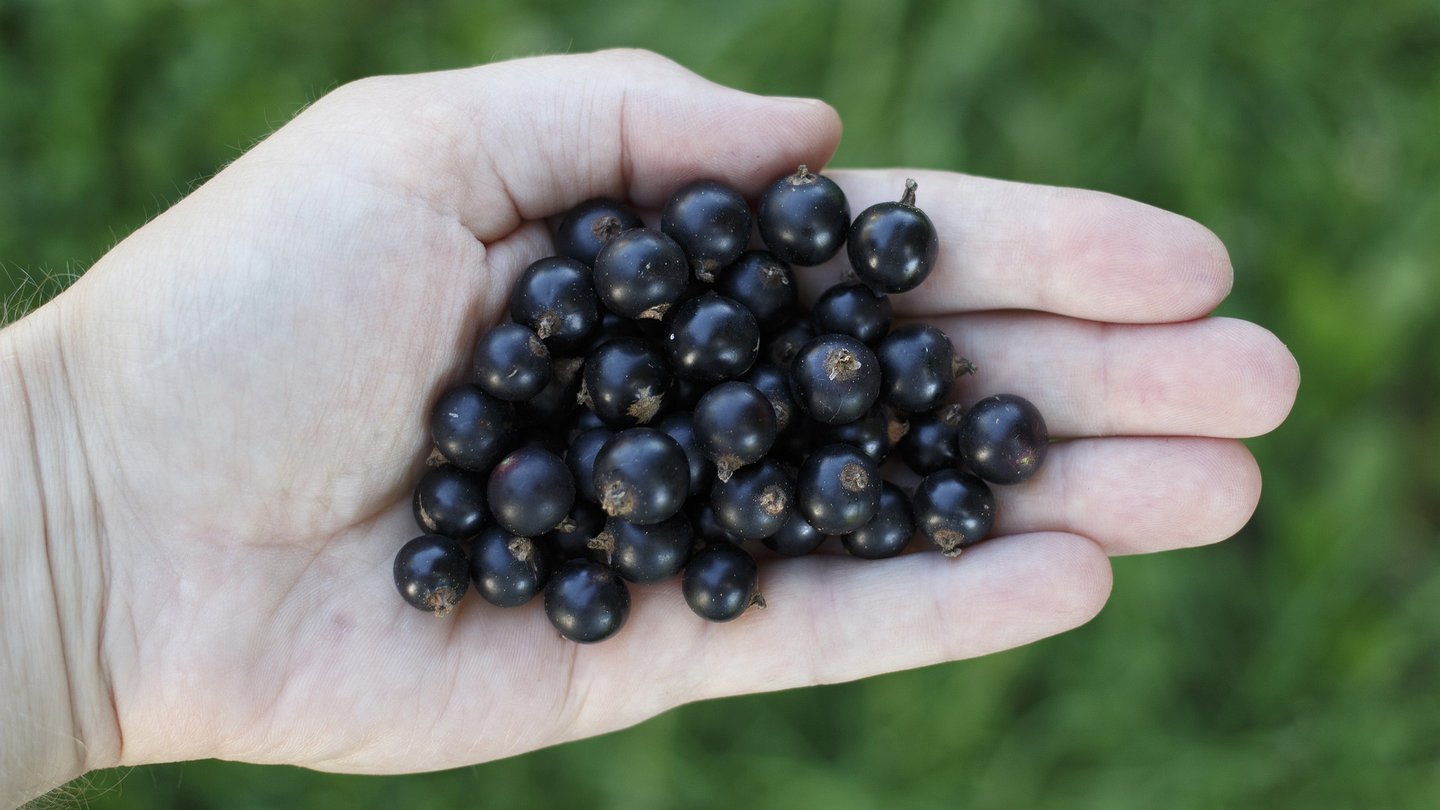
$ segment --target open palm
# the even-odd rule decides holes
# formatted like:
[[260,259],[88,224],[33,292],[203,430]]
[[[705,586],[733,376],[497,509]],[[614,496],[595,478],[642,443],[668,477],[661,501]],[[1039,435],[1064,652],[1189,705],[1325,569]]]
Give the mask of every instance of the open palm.
[[[715,176],[750,194],[798,164],[824,165],[840,137],[835,113],[818,102],[754,97],[712,85],[651,54],[616,52],[512,62],[466,71],[364,80],[327,96],[119,246],[52,306],[105,534],[102,648],[128,764],[208,756],[368,773],[425,770],[483,761],[624,726],[688,700],[848,679],[1004,649],[1072,627],[1093,616],[1110,592],[1107,556],[1223,540],[1246,522],[1259,496],[1259,471],[1236,438],[1266,432],[1286,416],[1298,382],[1293,359],[1270,333],[1244,322],[1203,318],[1229,291],[1226,251],[1207,230],[1181,217],[1103,194],[1017,185],[936,172],[834,171],[856,210],[897,196],[908,173],[942,236],[940,267],[920,291],[896,298],[897,310],[941,324],[982,371],[961,383],[962,399],[1007,390],[1031,398],[1046,415],[1057,443],[1043,472],[1023,488],[998,488],[997,538],[951,562],[929,553],[870,563],[829,554],[765,563],[761,584],[770,607],[723,626],[706,625],[685,608],[674,583],[636,588],[628,627],[608,643],[584,647],[560,640],[537,607],[503,610],[472,598],[445,620],[408,608],[394,591],[389,570],[396,548],[415,533],[408,496],[426,450],[425,413],[438,392],[461,375],[478,331],[498,318],[514,276],[551,249],[545,219],[601,193],[653,208],[686,180]],[[813,292],[840,269],[801,270]]]

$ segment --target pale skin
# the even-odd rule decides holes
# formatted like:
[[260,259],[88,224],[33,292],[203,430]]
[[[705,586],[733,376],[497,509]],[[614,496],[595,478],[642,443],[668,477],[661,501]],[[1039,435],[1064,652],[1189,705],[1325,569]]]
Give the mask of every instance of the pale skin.
[[[1229,293],[1233,273],[1223,244],[1193,220],[1102,193],[1025,185],[924,170],[832,171],[856,210],[899,194],[910,175],[942,238],[940,267],[919,292],[895,298],[896,311],[941,325],[981,371],[960,384],[962,399],[1009,391],[1035,401],[1058,439],[1042,472],[1024,487],[998,488],[998,536],[951,561],[929,552],[869,563],[829,554],[765,562],[761,582],[768,606],[727,625],[708,625],[686,610],[675,583],[635,588],[629,625],[607,643],[581,647],[558,638],[537,605],[503,611],[474,598],[443,620],[404,605],[389,577],[394,550],[415,534],[408,493],[427,453],[427,404],[462,373],[478,331],[501,316],[511,280],[551,249],[546,220],[585,198],[609,194],[653,210],[680,184],[703,176],[726,180],[750,195],[799,164],[824,167],[841,137],[837,114],[819,101],[761,98],[714,85],[651,53],[610,52],[509,62],[463,71],[364,80],[332,92],[111,251],[70,290],[0,334],[0,617],[0,798],[14,804],[94,768],[210,757],[366,774],[422,771],[482,762],[630,725],[686,701],[844,680],[991,653],[1062,632],[1094,617],[1111,591],[1108,557],[1219,542],[1244,526],[1260,498],[1260,471],[1239,439],[1272,431],[1287,415],[1298,389],[1298,366],[1280,341],[1256,324],[1205,316]],[[839,271],[838,265],[804,274],[811,296]]]

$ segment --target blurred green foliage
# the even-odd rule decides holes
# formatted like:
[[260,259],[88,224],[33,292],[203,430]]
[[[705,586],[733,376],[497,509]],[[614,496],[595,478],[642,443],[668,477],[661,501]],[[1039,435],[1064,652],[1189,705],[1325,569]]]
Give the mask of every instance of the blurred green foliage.
[[329,88],[366,74],[440,69],[537,53],[629,45],[653,48],[720,82],[759,92],[823,97],[839,109],[848,128],[836,162],[843,165],[923,165],[1020,180],[1103,189],[1178,211],[1209,225],[1229,244],[1237,271],[1235,292],[1221,312],[1263,322],[1298,355],[1305,378],[1294,415],[1280,431],[1251,443],[1267,476],[1259,513],[1239,538],[1218,547],[1118,561],[1114,599],[1097,621],[1069,635],[997,656],[840,686],[691,706],[617,734],[464,770],[412,777],[362,778],[210,762],[105,772],[69,789],[96,807],[440,806],[793,807],[1214,807],[1436,806],[1440,799],[1440,465],[1428,456],[1440,445],[1440,127],[1440,10],[1429,0],[1360,3],[1142,2],[766,2],[699,4],[338,0],[219,2],[0,0],[0,296],[16,308],[52,293],[121,238]]

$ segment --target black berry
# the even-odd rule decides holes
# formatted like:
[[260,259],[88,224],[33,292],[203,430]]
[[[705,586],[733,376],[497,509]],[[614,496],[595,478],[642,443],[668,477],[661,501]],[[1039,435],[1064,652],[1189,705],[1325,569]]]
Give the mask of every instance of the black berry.
[[874,345],[884,337],[890,328],[892,309],[888,296],[874,291],[864,284],[854,283],[833,286],[823,293],[812,308],[811,319],[817,332],[849,335],[868,345]]
[[916,182],[907,178],[905,191],[900,201],[880,203],[864,210],[856,219],[848,232],[847,247],[850,263],[860,280],[882,292],[899,293],[913,289],[923,282],[935,265],[939,247],[938,235],[929,217],[915,205]]
[[617,433],[600,448],[594,463],[594,485],[602,509],[612,517],[621,517],[635,524],[646,525],[661,522],[678,513],[689,494],[689,462],[683,448],[667,434],[654,428],[630,428]]
[[686,287],[689,274],[684,252],[671,238],[660,232],[642,228],[637,228],[623,233],[606,244],[595,260],[593,277],[597,295],[605,307],[618,314],[631,319],[659,319],[680,298]]
[[552,373],[549,351],[543,342],[527,327],[513,323],[504,323],[496,326],[481,337],[475,349],[474,368],[477,383],[487,393],[499,399],[514,402],[529,400],[536,395],[549,383]]
[[968,362],[956,357],[952,343],[944,332],[928,324],[914,323],[897,327],[884,338],[876,349],[876,356],[880,364],[883,379],[882,398],[900,411],[911,413],[927,411],[939,406],[948,395],[959,372],[968,366]]
[[949,557],[958,556],[963,548],[982,540],[993,526],[995,507],[993,495],[986,483],[974,475],[957,470],[941,470],[926,477],[917,487],[912,499],[913,514],[918,528]]
[[458,539],[466,539],[478,532],[487,518],[485,483],[480,476],[450,465],[443,465],[427,471],[416,486],[413,499],[413,511],[417,524],[428,533],[443,535]]
[[629,615],[630,603],[629,591],[623,580],[609,566],[590,560],[570,560],[562,565],[553,573],[545,590],[544,605],[547,617],[563,638],[580,643],[594,643],[609,638],[621,629]]
[[777,462],[766,458],[739,469],[726,481],[722,480],[713,485],[710,496],[710,503],[714,510],[716,522],[730,535],[740,540],[759,540],[774,534],[782,528],[794,510],[795,494],[794,483]]
[[710,621],[722,622],[736,619],[752,605],[763,607],[765,602],[758,595],[758,568],[753,558],[738,546],[731,544],[715,544],[700,550],[685,567],[682,579],[682,591],[689,606],[699,616]]
[[843,534],[855,531],[873,518],[878,507],[882,480],[876,462],[854,446],[833,443],[820,448],[811,454],[801,466],[796,478],[796,512],[817,529],[828,534]]
[[639,525],[612,516],[607,522],[604,530],[591,544],[608,555],[610,564],[624,579],[637,583],[657,582],[680,573],[690,555],[694,534],[689,518],[682,513],[655,524]]
[[597,347],[585,362],[580,398],[608,425],[617,429],[646,424],[659,415],[666,405],[673,381],[672,373],[660,351],[647,342],[637,338],[618,338]]
[[895,556],[901,553],[908,544],[915,533],[915,524],[909,498],[902,489],[886,481],[882,486],[878,509],[871,520],[853,532],[842,536],[841,541],[845,549],[853,556],[870,559],[879,559]]
[[749,369],[758,355],[760,343],[760,331],[753,314],[740,303],[720,295],[709,293],[680,303],[668,318],[669,327],[665,345],[671,368],[677,376],[710,383],[737,377]]
[[678,244],[688,257],[697,279],[708,283],[713,282],[720,268],[736,260],[744,249],[750,237],[751,217],[748,205],[740,193],[727,185],[711,180],[701,180],[687,184],[672,195],[662,212],[661,230]]
[[847,444],[859,449],[878,464],[882,464],[887,458],[892,448],[909,430],[909,423],[892,409],[882,404],[878,404],[865,415],[855,421],[837,425],[827,425],[815,422],[811,427],[816,434],[814,443],[818,445],[836,443]]
[[604,561],[604,555],[602,551],[590,547],[589,543],[604,530],[606,517],[597,505],[584,501],[577,501],[572,508],[571,513],[554,529],[542,536],[543,540],[561,560],[586,558]]
[[775,410],[768,398],[752,385],[732,380],[712,388],[697,403],[693,418],[695,437],[703,453],[715,463],[717,475],[721,481],[727,480],[737,469],[760,459],[770,450],[778,434]]
[[581,203],[566,213],[556,229],[555,242],[557,253],[588,265],[593,265],[600,250],[606,243],[624,231],[643,226],[640,218],[626,205],[608,198],[595,198]]
[[819,547],[826,538],[826,534],[812,525],[798,512],[794,512],[780,529],[774,534],[761,540],[764,545],[779,554],[792,557],[809,554]]
[[459,604],[468,587],[469,581],[468,563],[463,549],[456,540],[438,535],[425,535],[408,541],[398,552],[393,565],[393,577],[397,588],[406,602],[418,609],[443,617]]
[[880,392],[882,376],[874,353],[857,339],[846,335],[823,335],[808,342],[796,356],[790,370],[792,393],[801,409],[815,420],[829,424],[840,424],[860,418],[873,406]]
[[761,236],[767,246],[784,261],[803,266],[822,264],[836,254],[844,241],[850,224],[849,206],[843,191],[827,177],[810,172],[804,164],[794,173],[775,181],[762,193],[757,210],[757,219]]
[[569,514],[575,499],[574,479],[564,461],[553,453],[533,445],[521,447],[503,459],[491,473],[487,489],[488,502],[495,521],[512,534],[524,537],[536,537],[553,529]]
[[462,384],[446,390],[438,399],[431,413],[430,432],[436,448],[447,461],[461,468],[482,473],[487,472],[504,454],[514,427],[513,405],[486,394],[478,385]]
[[747,251],[717,275],[714,287],[715,291],[740,303],[750,310],[762,332],[772,332],[780,327],[796,313],[798,302],[798,287],[789,266],[767,251]]
[[552,379],[538,394],[517,408],[518,415],[524,423],[548,430],[555,424],[564,421],[577,407],[577,396],[582,380],[583,358],[559,358],[552,361]]
[[896,451],[911,470],[922,476],[947,468],[957,468],[962,464],[957,445],[959,426],[965,410],[961,405],[952,403],[911,417],[908,430],[896,445]]
[[783,434],[797,418],[797,406],[790,392],[788,372],[768,363],[758,363],[740,380],[753,386],[769,400],[775,413],[777,429]]
[[485,528],[473,541],[470,558],[470,573],[478,593],[490,603],[503,607],[513,607],[525,604],[543,589],[548,578],[550,566],[537,542],[510,534],[498,525],[492,525]]
[[684,451],[689,465],[690,488],[688,493],[692,496],[705,493],[715,475],[714,465],[702,450],[694,431],[693,414],[688,412],[679,412],[666,415],[654,424],[655,428],[667,434],[679,444]]
[[565,454],[565,461],[573,476],[578,495],[589,502],[598,503],[600,499],[593,482],[595,459],[601,447],[614,435],[614,431],[604,427],[585,430],[572,440]]
[[786,370],[790,369],[794,359],[803,347],[815,337],[813,325],[808,317],[802,317],[791,322],[769,337],[762,346],[761,356],[771,364]]
[[590,268],[577,260],[560,257],[550,257],[532,263],[521,275],[511,290],[509,311],[512,320],[529,328],[552,349],[569,350],[580,348],[600,322],[600,306],[592,281]]
[[1017,395],[1003,394],[989,397],[974,404],[961,422],[957,440],[957,447],[967,466],[982,479],[997,484],[1015,484],[1027,480],[1039,470],[1048,452],[1048,429],[1038,409],[1029,401]]

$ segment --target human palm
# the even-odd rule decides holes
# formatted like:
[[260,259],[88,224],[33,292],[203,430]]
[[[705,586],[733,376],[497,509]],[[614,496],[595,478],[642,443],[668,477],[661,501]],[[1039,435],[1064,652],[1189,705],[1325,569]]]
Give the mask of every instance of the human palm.
[[[897,310],[942,325],[981,372],[961,382],[962,398],[1009,390],[1036,401],[1060,442],[1030,484],[998,490],[997,537],[952,562],[927,553],[871,563],[830,554],[766,562],[761,582],[769,607],[724,626],[707,625],[684,608],[675,583],[635,588],[628,627],[604,645],[582,646],[560,640],[537,607],[503,610],[473,598],[444,620],[413,611],[395,594],[389,571],[396,548],[415,533],[408,495],[426,451],[425,410],[441,389],[461,376],[477,333],[500,316],[512,279],[551,248],[545,221],[586,197],[611,194],[652,209],[685,180],[716,176],[751,194],[798,164],[824,165],[840,137],[835,113],[819,103],[757,98],[714,86],[654,56],[626,52],[522,61],[451,73],[369,80],[330,94],[118,247],[56,303],[62,352],[104,524],[106,581],[101,642],[128,763],[210,756],[366,773],[420,770],[475,763],[627,725],[687,700],[848,679],[1008,648],[1081,624],[1101,608],[1111,585],[1106,556],[1204,543],[1230,536],[1250,517],[1260,490],[1251,455],[1232,438],[1266,432],[1285,418],[1298,384],[1293,359],[1269,333],[1245,322],[1201,318],[1229,292],[1229,259],[1210,233],[1186,219],[1102,194],[1026,186],[932,172],[833,172],[856,210],[898,194],[908,173],[942,237],[940,266],[922,289],[895,299]],[[799,270],[813,293],[839,270]]]

